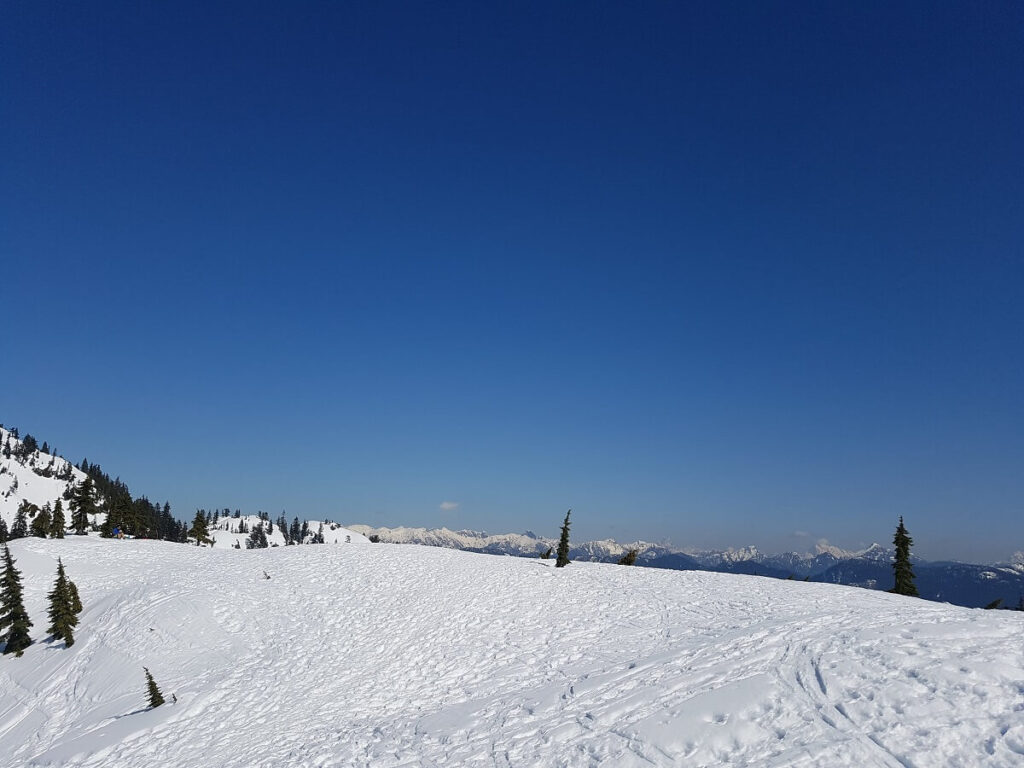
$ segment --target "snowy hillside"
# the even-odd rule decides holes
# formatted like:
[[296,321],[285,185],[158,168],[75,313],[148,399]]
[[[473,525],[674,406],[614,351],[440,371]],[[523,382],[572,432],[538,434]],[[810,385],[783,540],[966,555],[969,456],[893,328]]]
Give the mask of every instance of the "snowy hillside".
[[[723,574],[576,563],[562,570],[538,559],[489,557],[441,548],[377,545],[269,548],[256,551],[191,547],[161,542],[74,537],[62,540],[22,539],[10,544],[25,583],[35,642],[22,658],[0,657],[0,766],[215,768],[450,766],[865,766],[980,766],[1003,768],[1024,765],[1024,614],[966,609],[846,587]],[[86,606],[72,649],[42,641],[45,603],[60,555]],[[150,669],[169,702],[161,708],[146,710],[143,665]]]
[[[267,529],[267,524],[257,516],[241,516],[237,517],[221,517],[209,526],[209,537],[213,540],[216,547],[229,547],[246,548],[246,542],[252,529],[262,523]],[[369,539],[361,534],[330,521],[308,521],[310,536],[322,532],[325,544],[339,544],[346,543],[369,544]],[[269,547],[284,546],[286,542],[284,535],[277,525],[273,525],[271,531],[266,535]]]
[[[25,499],[40,508],[49,502],[51,506],[62,497],[69,484],[79,484],[86,478],[86,474],[64,459],[38,450],[22,451],[23,441],[12,436],[9,430],[0,427],[0,514],[10,528],[13,522],[19,506]],[[11,449],[10,456],[6,456],[8,445]]]

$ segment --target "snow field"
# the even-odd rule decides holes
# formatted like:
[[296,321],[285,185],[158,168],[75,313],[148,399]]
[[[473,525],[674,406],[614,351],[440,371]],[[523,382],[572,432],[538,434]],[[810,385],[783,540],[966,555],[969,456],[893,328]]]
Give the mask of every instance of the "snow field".
[[[1024,766],[1024,614],[964,609],[852,588],[715,573],[665,571],[580,562],[556,571],[551,561],[488,556],[428,547],[390,545],[282,547],[252,551],[75,536],[64,540],[22,539],[11,545],[22,574],[36,642],[21,659],[0,656],[0,766],[287,766],[796,766]],[[60,555],[86,606],[72,649],[42,641],[46,596]],[[143,666],[148,666],[170,703],[146,712]]]

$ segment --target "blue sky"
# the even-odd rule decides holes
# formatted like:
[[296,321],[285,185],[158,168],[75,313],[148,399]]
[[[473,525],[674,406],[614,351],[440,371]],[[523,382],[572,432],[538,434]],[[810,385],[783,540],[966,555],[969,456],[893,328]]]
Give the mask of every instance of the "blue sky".
[[846,548],[888,539],[902,513],[923,556],[997,560],[1024,546],[1024,8],[1013,3],[670,4],[293,3],[69,5],[8,3],[0,39],[0,259],[4,290],[0,419],[33,433],[76,461],[86,456],[182,516],[213,505],[357,522],[556,532],[565,508],[573,507],[576,537],[661,540],[696,547],[755,544],[767,550],[806,549],[821,537]]

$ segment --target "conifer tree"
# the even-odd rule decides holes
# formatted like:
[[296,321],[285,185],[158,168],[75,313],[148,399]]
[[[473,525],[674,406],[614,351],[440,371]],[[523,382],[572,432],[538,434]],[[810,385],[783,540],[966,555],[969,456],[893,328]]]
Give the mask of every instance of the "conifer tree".
[[571,509],[567,511],[562,528],[556,556],[556,567],[564,567],[570,563],[569,556],[569,534]]
[[58,564],[57,578],[52,591],[48,594],[49,604],[48,614],[50,621],[47,631],[50,636],[64,640],[66,647],[72,646],[74,642],[73,629],[78,623],[77,613],[75,609],[68,580],[60,558]]
[[148,669],[144,667],[147,683],[147,692],[150,708],[157,708],[165,703],[164,699],[156,683]]
[[910,563],[910,549],[913,541],[904,525],[902,515],[894,537],[895,553],[893,565],[895,583],[891,593],[909,596],[919,596],[914,581],[915,576]]
[[268,548],[268,543],[265,531],[264,531],[262,522],[254,526],[246,542],[246,549],[253,549]]
[[51,524],[51,517],[48,510],[45,506],[34,518],[30,527],[31,532],[34,537],[46,538],[50,530]]
[[72,513],[71,522],[76,535],[85,535],[89,526],[89,515],[94,515],[98,511],[93,496],[93,482],[91,477],[86,477],[80,485],[74,487],[70,501]]
[[28,500],[23,500],[19,506],[16,515],[15,520],[10,530],[9,539],[12,540],[28,537],[27,511],[29,504]]
[[72,610],[76,616],[82,612],[83,608],[78,589],[74,582],[70,579],[67,579],[68,590],[71,602]]
[[20,657],[24,651],[32,642],[28,630],[32,625],[24,606],[20,572],[16,570],[9,548],[4,545],[4,568],[0,576],[0,640],[5,643],[3,654],[13,653]]
[[62,501],[57,499],[52,513],[49,534],[51,538],[64,538],[66,523]]
[[191,529],[188,532],[188,536],[195,539],[198,547],[203,544],[212,542],[209,538],[207,524],[205,515],[202,510],[198,510],[194,518]]
[[540,559],[550,559],[554,550],[550,546],[545,551],[540,554]]
[[9,531],[5,522],[2,516],[0,516],[0,543],[6,543],[9,538]]

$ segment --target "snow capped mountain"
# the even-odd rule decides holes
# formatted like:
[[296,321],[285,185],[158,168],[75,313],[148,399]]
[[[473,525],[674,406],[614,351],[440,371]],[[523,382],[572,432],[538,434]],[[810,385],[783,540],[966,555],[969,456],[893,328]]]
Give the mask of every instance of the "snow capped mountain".
[[58,499],[64,499],[69,488],[81,483],[87,475],[65,459],[43,451],[32,437],[26,433],[23,439],[16,437],[11,430],[0,428],[0,516],[10,528],[20,505],[26,501],[40,509],[47,504],[53,506]]
[[[241,516],[237,517],[223,516],[208,525],[209,538],[214,541],[214,547],[230,547],[244,550],[251,531],[259,525],[263,525],[269,547],[285,546],[287,541],[279,525],[271,521],[267,521],[255,515]],[[307,521],[308,532],[303,543],[309,543],[312,537],[323,534],[325,544],[370,544],[369,539],[360,533],[330,521]]]
[[[9,545],[22,575],[33,643],[22,658],[0,657],[0,766],[118,768],[158,764],[163,768],[490,766],[668,768],[681,765],[806,766],[837,768],[910,765],[1014,768],[1024,752],[1019,613],[980,611],[838,586],[693,571],[671,571],[578,562],[563,570],[538,559],[491,557],[439,548],[403,546],[311,546],[245,550],[87,536],[59,540],[26,538]],[[72,647],[44,639],[46,603],[60,556],[85,605]],[[167,703],[148,709],[143,666],[151,672]]]

